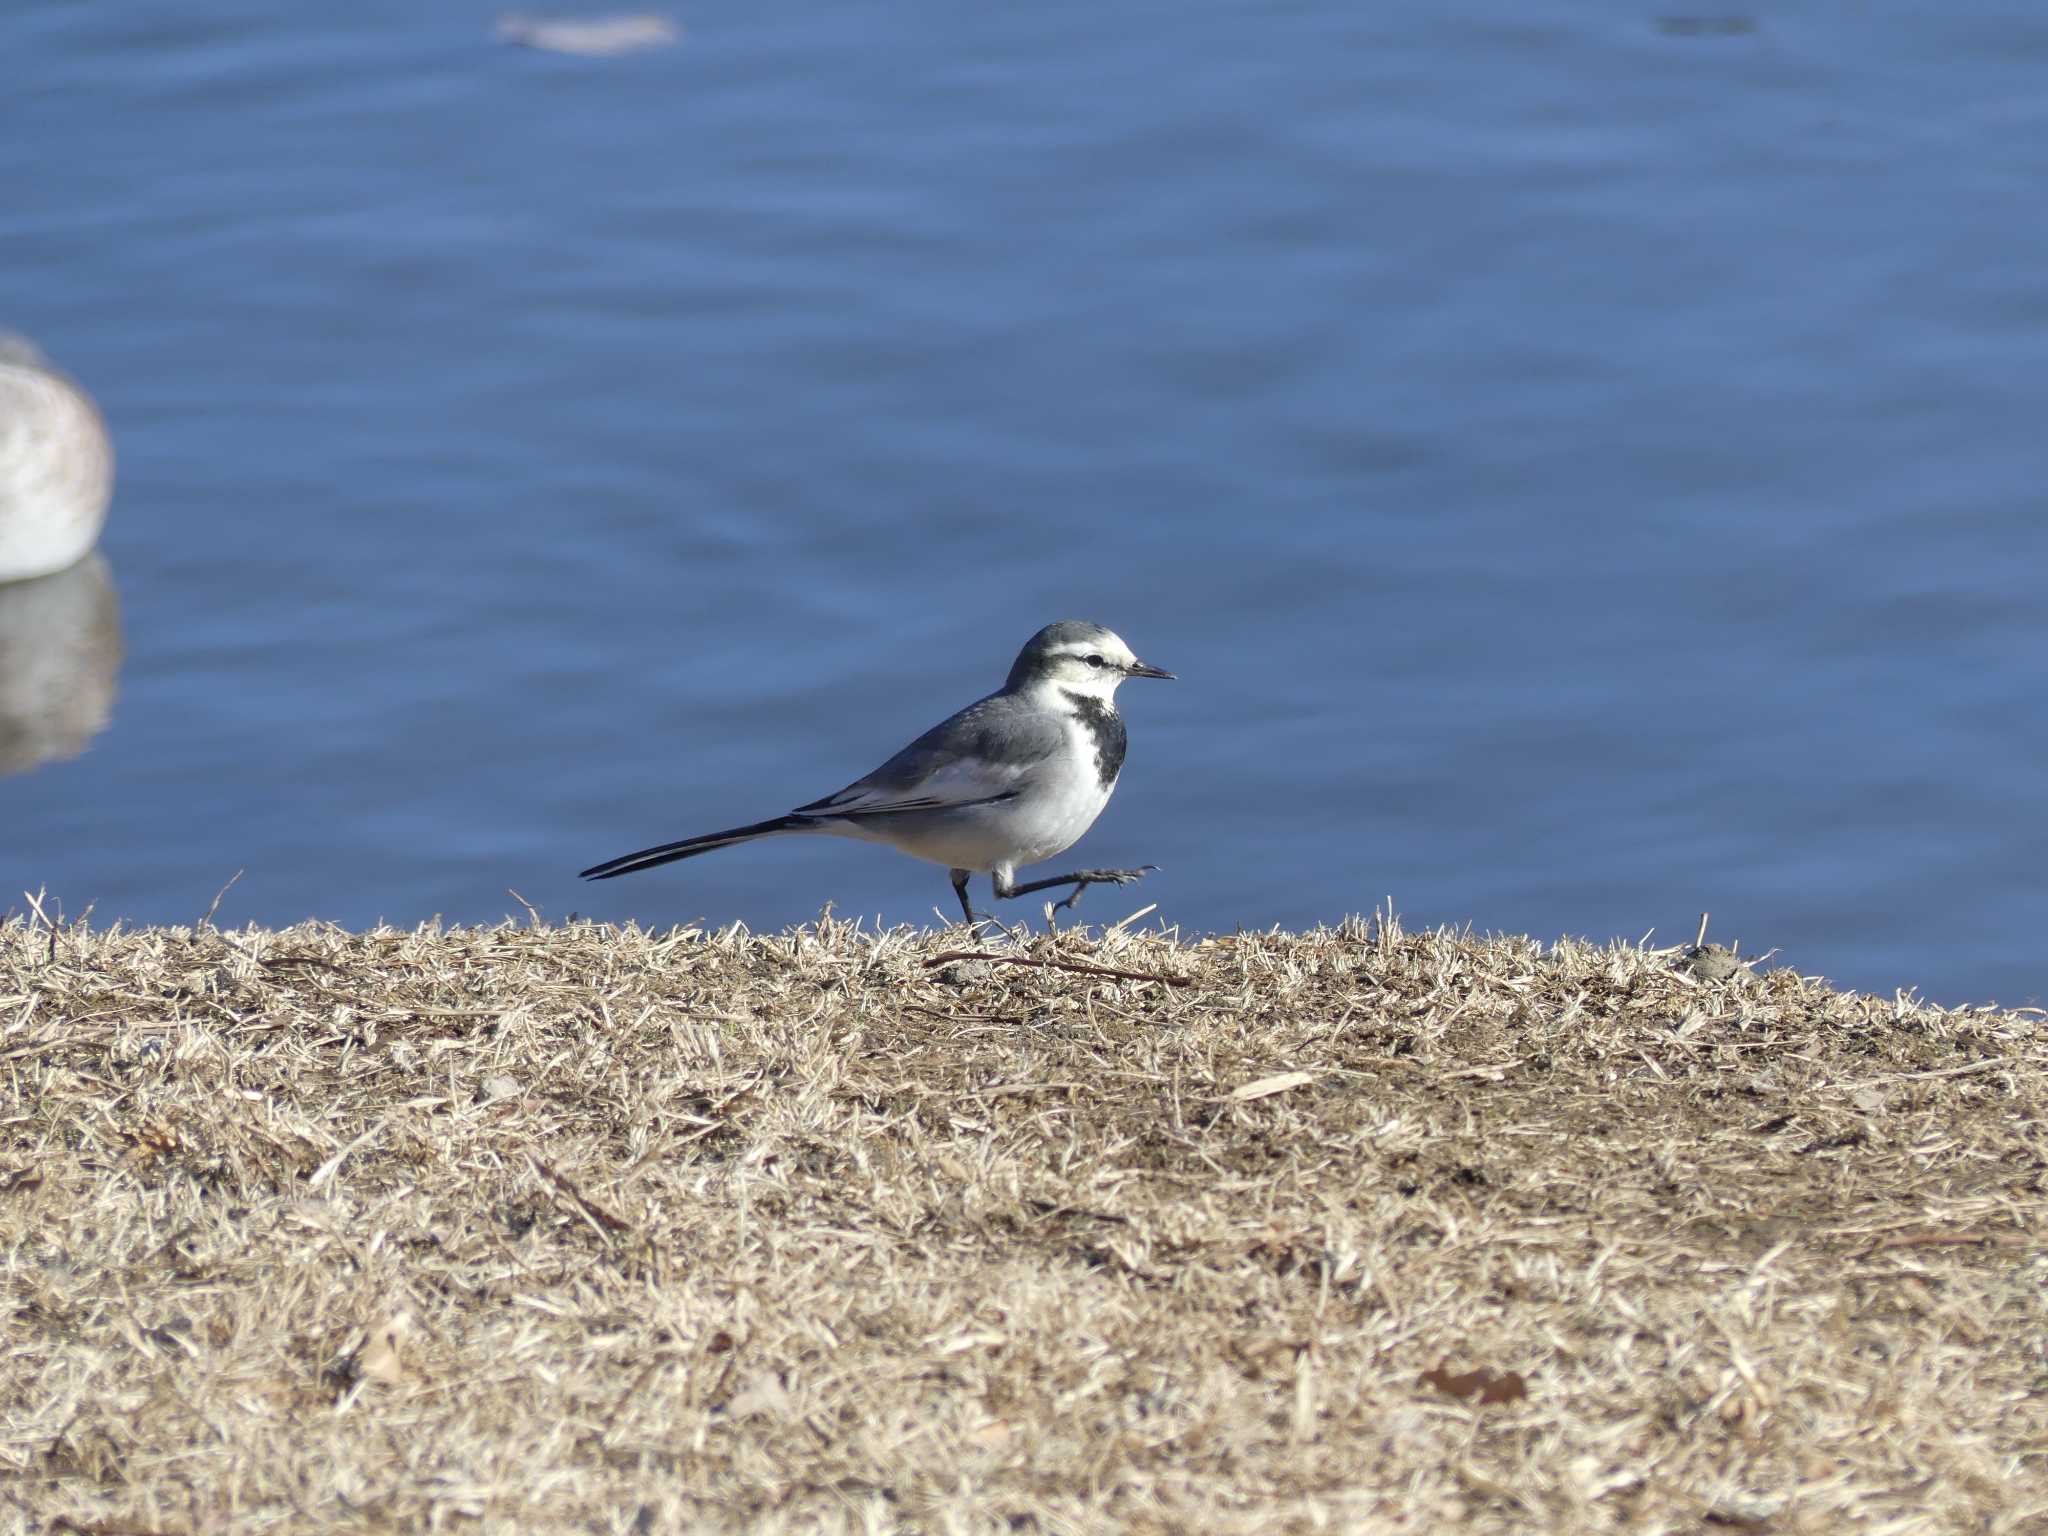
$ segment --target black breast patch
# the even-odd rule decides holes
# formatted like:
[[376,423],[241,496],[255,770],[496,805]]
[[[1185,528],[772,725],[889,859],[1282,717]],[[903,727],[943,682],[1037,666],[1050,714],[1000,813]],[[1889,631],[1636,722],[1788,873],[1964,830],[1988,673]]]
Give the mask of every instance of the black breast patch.
[[1073,703],[1075,715],[1089,731],[1095,747],[1098,776],[1105,791],[1114,785],[1126,756],[1127,734],[1124,722],[1116,711],[1098,699],[1063,690],[1063,695]]

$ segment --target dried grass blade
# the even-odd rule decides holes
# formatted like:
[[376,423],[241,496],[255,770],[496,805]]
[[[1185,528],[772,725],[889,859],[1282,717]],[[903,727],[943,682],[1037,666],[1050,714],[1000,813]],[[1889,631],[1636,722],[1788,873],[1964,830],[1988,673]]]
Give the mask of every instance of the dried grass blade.
[[1304,1071],[1292,1071],[1255,1080],[1232,1090],[1227,1097],[1234,1102],[1247,1102],[1289,1091],[1313,1083],[1316,1079],[1316,1074]]

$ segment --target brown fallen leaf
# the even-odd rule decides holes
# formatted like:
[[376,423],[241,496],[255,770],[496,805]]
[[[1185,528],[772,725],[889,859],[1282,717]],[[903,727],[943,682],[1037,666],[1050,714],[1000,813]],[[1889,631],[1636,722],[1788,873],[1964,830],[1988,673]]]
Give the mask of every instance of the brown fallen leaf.
[[1528,1397],[1526,1380],[1518,1371],[1499,1373],[1485,1367],[1458,1374],[1452,1374],[1442,1362],[1437,1367],[1420,1373],[1419,1384],[1428,1385],[1449,1396],[1462,1401],[1472,1401],[1479,1405],[1490,1405],[1520,1401]]

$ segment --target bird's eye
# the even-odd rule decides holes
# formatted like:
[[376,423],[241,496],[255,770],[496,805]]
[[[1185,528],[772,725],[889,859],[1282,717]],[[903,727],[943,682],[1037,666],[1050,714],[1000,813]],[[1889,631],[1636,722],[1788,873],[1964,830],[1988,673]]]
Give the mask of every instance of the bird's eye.
[[1085,657],[1086,664],[1093,668],[1100,669],[1106,664],[1104,658],[1099,654],[1091,654]]

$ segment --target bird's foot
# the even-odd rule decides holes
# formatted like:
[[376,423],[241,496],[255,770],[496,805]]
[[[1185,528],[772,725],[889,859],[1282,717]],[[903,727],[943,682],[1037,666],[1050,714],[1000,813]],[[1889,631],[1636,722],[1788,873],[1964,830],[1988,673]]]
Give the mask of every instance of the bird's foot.
[[1147,865],[1131,869],[1107,869],[1075,871],[1070,877],[1077,882],[1068,896],[1051,907],[1052,911],[1069,910],[1075,906],[1088,886],[1095,884],[1125,885],[1141,878],[1147,873],[1156,870],[1157,866]]

